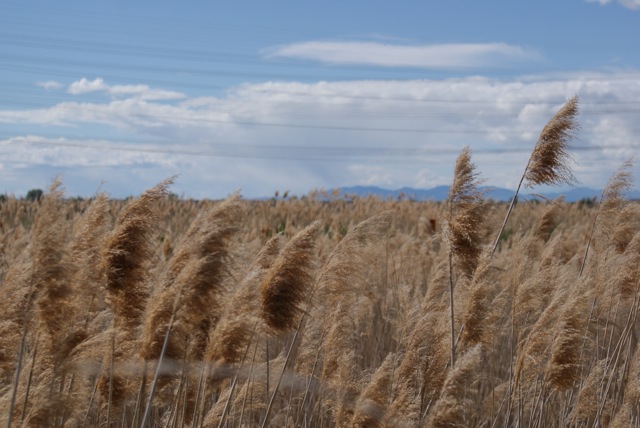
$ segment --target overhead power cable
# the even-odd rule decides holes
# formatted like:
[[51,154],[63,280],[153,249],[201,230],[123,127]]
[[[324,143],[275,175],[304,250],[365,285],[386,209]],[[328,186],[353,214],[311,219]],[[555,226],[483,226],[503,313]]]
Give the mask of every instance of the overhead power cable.
[[[459,134],[482,135],[499,133],[515,135],[522,134],[524,130],[503,130],[504,125],[482,130],[476,129],[462,129],[458,127],[452,127],[447,129],[369,126],[349,126],[326,124],[272,122],[238,119],[240,118],[220,119],[208,117],[194,117],[194,115],[204,113],[194,111],[191,116],[164,114],[148,114],[124,111],[127,121],[138,120],[143,120],[151,122],[155,121],[157,125],[168,125],[179,123],[212,124],[228,126],[239,126],[298,129],[308,129],[334,131],[372,132],[397,133],[444,134]],[[505,115],[491,116],[460,116],[451,114],[447,115],[428,115],[424,117],[447,119],[474,118],[479,119],[497,117],[503,118]],[[56,106],[56,109],[82,111],[86,106],[76,104],[67,103]],[[94,122],[98,123],[104,121],[99,119],[77,120],[61,117],[58,122]],[[607,114],[616,113],[615,110],[593,111],[593,114]],[[640,114],[640,110],[626,110],[627,113]],[[114,116],[110,121],[121,121],[125,119]],[[206,111],[205,114],[215,114],[215,111]],[[165,121],[165,123],[158,123],[158,121]],[[225,113],[221,110],[220,115]],[[0,109],[0,118],[2,111]],[[366,117],[360,119],[366,120]]]
[[[91,150],[114,151],[192,156],[249,158],[270,159],[305,160],[332,160],[390,158],[403,160],[439,156],[449,156],[458,155],[460,148],[375,147],[322,146],[312,145],[305,146],[297,145],[256,145],[220,143],[210,143],[205,146],[194,146],[190,148],[180,147],[167,147],[143,145],[123,145],[100,141],[81,142],[83,141],[30,140],[25,138],[12,138],[4,141],[13,144],[24,144],[45,146],[74,148]],[[530,153],[531,147],[505,147],[501,148],[479,148],[473,150],[475,155],[521,154]],[[570,147],[571,151],[581,152],[628,149],[639,150],[640,145],[600,145],[578,146]]]

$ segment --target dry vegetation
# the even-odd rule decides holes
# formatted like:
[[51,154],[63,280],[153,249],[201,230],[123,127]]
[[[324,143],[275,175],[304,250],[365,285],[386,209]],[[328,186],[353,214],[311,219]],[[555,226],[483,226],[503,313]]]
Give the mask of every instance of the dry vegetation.
[[[4,426],[167,426],[171,427],[308,426],[315,427],[448,426],[638,426],[640,413],[640,359],[637,320],[640,297],[640,208],[621,196],[631,183],[629,162],[614,173],[598,205],[558,201],[521,203],[514,206],[485,202],[469,149],[463,151],[457,161],[448,203],[334,197],[317,193],[304,198],[247,201],[235,194],[223,201],[189,201],[169,197],[170,179],[129,201],[110,200],[102,193],[89,201],[67,200],[57,180],[39,202],[8,198],[0,202],[0,421]],[[573,178],[566,166],[567,142],[575,126],[575,98],[544,129],[522,178],[525,185],[568,181]]]

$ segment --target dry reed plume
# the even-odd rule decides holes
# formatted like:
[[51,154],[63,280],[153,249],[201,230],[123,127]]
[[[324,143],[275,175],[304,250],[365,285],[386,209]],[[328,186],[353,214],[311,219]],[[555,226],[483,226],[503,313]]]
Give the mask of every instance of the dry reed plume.
[[577,117],[578,113],[578,97],[574,96],[566,102],[562,108],[553,116],[543,129],[530,156],[498,234],[492,250],[494,254],[519,193],[520,189],[524,181],[526,187],[543,184],[549,185],[568,184],[575,182],[575,178],[567,164],[570,159],[568,146],[578,127]]
[[445,234],[449,247],[449,290],[451,353],[451,366],[455,368],[455,345],[456,341],[454,303],[454,264],[463,276],[471,278],[477,266],[482,249],[483,239],[487,229],[486,221],[488,205],[483,202],[483,192],[478,188],[482,181],[478,176],[475,165],[471,161],[471,152],[467,146],[457,158],[454,173],[454,179],[448,195],[448,217],[445,229]]
[[260,314],[266,326],[275,332],[282,332],[295,329],[303,310],[303,305],[313,278],[312,274],[314,259],[314,250],[317,236],[320,226],[320,222],[315,222],[300,232],[287,243],[263,279],[260,290],[260,299],[261,305]]

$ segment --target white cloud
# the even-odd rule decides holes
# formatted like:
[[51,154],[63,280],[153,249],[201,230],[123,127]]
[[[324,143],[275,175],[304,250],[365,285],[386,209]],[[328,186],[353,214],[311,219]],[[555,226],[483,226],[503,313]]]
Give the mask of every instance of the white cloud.
[[[634,10],[640,9],[640,0],[617,0],[621,5],[627,8]],[[613,2],[615,0],[586,0],[589,2],[594,3],[598,3],[604,5],[608,4]]]
[[142,85],[116,85],[109,87],[108,93],[114,96],[135,96],[145,100],[168,100],[185,98],[184,94],[177,92],[151,88],[147,85]]
[[624,6],[631,9],[640,9],[640,0],[619,0],[620,3]]
[[[390,81],[296,82],[273,82],[243,85],[230,90],[226,96],[188,98],[169,104],[139,97],[149,89],[143,85],[121,85],[119,97],[101,102],[66,102],[42,109],[0,110],[0,120],[6,130],[26,124],[44,128],[47,135],[61,135],[62,139],[28,136],[0,141],[0,155],[7,173],[27,177],[18,164],[80,169],[94,178],[99,173],[109,181],[114,175],[129,177],[121,182],[125,191],[135,180],[128,169],[145,168],[150,171],[145,185],[177,172],[190,196],[222,196],[240,187],[247,196],[269,195],[276,189],[305,193],[313,188],[366,184],[397,188],[405,186],[428,187],[448,183],[456,156],[461,148],[470,144],[475,161],[489,185],[514,188],[542,127],[569,96],[580,95],[581,128],[576,146],[600,146],[597,150],[575,151],[576,173],[583,185],[600,187],[631,151],[630,146],[640,146],[640,124],[637,120],[637,101],[640,97],[640,72],[618,73],[582,73],[503,80],[477,77],[435,80]],[[123,135],[106,141],[95,134],[96,124],[104,125],[112,135]]]
[[[11,148],[13,153],[6,153],[4,159],[10,162],[15,162],[19,160],[23,163],[31,165],[37,164],[61,167],[116,166],[128,166],[138,164],[151,163],[167,167],[176,165],[175,159],[158,152],[159,147],[148,145],[134,145],[106,140],[76,140],[64,138],[49,138],[35,135],[14,136],[0,141],[0,148],[4,149]],[[32,150],[35,146],[39,150]]]
[[538,59],[540,54],[520,47],[503,43],[463,44],[403,45],[371,42],[334,42],[310,41],[277,47],[266,53],[268,57],[285,57],[312,60],[336,64],[356,64],[389,67],[446,68],[465,67],[482,67],[499,65],[509,61]]
[[171,100],[185,98],[184,94],[177,92],[151,88],[147,85],[140,84],[136,85],[109,85],[101,78],[97,78],[93,80],[83,79],[74,82],[69,85],[68,91],[70,94],[77,95],[93,92],[105,92],[115,97],[135,97],[142,100]]
[[80,80],[72,83],[68,88],[68,93],[75,95],[98,91],[105,91],[108,89],[108,85],[104,81],[102,78],[97,78],[93,80],[89,80],[85,78],[83,78]]
[[48,91],[48,90],[52,90],[59,89],[64,85],[56,81],[50,80],[49,81],[39,82],[36,83],[36,86],[41,87]]

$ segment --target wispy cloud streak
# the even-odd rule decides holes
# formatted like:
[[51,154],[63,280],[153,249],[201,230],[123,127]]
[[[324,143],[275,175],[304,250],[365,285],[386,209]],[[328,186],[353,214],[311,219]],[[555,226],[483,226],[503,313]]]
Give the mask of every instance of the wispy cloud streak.
[[60,83],[56,81],[50,80],[49,81],[37,82],[35,85],[44,89],[48,91],[51,90],[59,89],[63,87],[63,84]]
[[363,65],[385,67],[407,67],[440,69],[464,67],[491,67],[504,65],[513,61],[534,60],[541,58],[537,52],[518,46],[502,43],[435,44],[419,45],[404,45],[373,42],[352,42],[311,41],[275,47],[265,53],[268,58],[284,57],[317,61],[335,64],[342,64]]
[[[625,7],[633,10],[637,10],[640,9],[640,0],[618,0],[616,1]],[[587,2],[594,3],[598,3],[604,5],[614,2],[614,0],[586,0]]]

